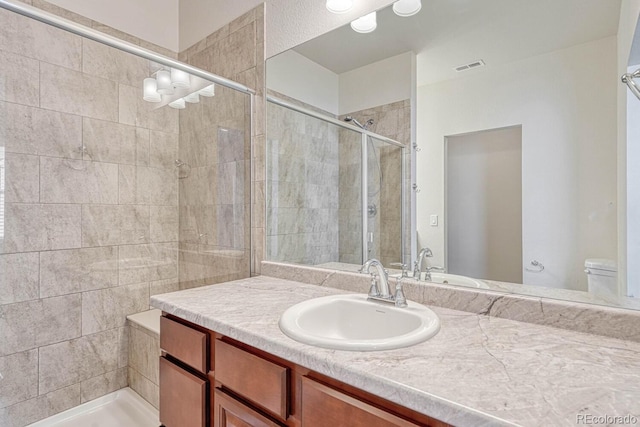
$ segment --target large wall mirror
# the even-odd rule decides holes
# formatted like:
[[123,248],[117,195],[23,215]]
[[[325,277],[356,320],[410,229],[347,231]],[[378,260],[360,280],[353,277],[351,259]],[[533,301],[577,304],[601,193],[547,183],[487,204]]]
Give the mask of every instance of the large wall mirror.
[[[412,17],[400,17],[389,7],[377,12],[377,29],[363,35],[347,25],[267,60],[267,86],[271,95],[342,120],[350,116],[360,123],[370,123],[370,131],[406,144],[406,158],[413,157],[411,181],[398,187],[407,192],[405,202],[413,199],[414,219],[406,212],[403,258],[385,257],[384,264],[391,268],[393,262],[413,263],[420,248],[428,247],[433,255],[425,263],[443,268],[462,285],[640,309],[640,271],[640,131],[640,101],[620,82],[620,75],[640,68],[640,36],[635,35],[637,14],[628,0],[422,0],[422,10]],[[359,266],[360,259],[338,259],[337,267]],[[392,236],[386,235],[380,244],[396,244]],[[271,123],[280,119],[269,112],[267,140]]]

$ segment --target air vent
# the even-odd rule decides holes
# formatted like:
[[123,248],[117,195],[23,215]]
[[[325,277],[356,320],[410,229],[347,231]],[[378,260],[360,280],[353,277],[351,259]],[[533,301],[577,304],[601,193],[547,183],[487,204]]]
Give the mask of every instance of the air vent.
[[454,69],[456,72],[460,72],[479,67],[485,66],[485,64],[483,60],[478,60],[473,62],[455,67]]

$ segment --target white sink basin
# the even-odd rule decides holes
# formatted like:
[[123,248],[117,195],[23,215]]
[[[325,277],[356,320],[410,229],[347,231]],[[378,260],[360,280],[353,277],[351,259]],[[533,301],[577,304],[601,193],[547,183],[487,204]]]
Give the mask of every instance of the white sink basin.
[[330,349],[361,351],[386,350],[411,346],[427,340],[439,332],[440,322],[436,314],[425,306],[409,301],[407,308],[398,308],[391,304],[368,301],[365,294],[350,294],[348,295],[336,295],[312,299],[295,305],[286,310],[281,317],[279,323],[280,328],[286,335],[295,340],[307,344]]
[[487,289],[491,288],[485,283],[479,280],[470,277],[444,273],[432,272],[430,282],[435,283],[444,284],[448,284],[464,286],[469,287]]

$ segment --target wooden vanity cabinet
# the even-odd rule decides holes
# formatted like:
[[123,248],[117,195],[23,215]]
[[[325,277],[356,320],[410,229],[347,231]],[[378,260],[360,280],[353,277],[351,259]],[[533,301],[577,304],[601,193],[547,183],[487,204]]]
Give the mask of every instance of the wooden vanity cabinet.
[[[250,346],[172,317],[164,315],[161,326],[161,346],[163,350],[160,380],[160,421],[167,427],[393,427],[413,427],[418,426],[445,427],[447,424],[302,367]],[[164,332],[170,336],[163,339]],[[177,354],[184,359],[176,359]]]
[[211,369],[211,332],[206,329],[174,317],[164,315],[160,320],[160,343],[161,353],[159,367],[159,385],[160,389],[159,410],[159,419],[164,427],[210,427],[210,406],[211,380],[213,376]]

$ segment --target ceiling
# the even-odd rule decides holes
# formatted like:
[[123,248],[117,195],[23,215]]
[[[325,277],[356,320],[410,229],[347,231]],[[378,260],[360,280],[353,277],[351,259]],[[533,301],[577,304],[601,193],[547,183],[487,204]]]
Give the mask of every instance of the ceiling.
[[621,0],[422,0],[422,11],[413,17],[401,18],[395,15],[389,7],[378,12],[378,27],[373,33],[365,34],[356,33],[347,25],[298,46],[294,50],[330,70],[338,74],[408,51],[414,51],[418,56],[418,86],[458,77],[453,67],[481,59],[489,66],[511,62],[599,39],[617,34]]

